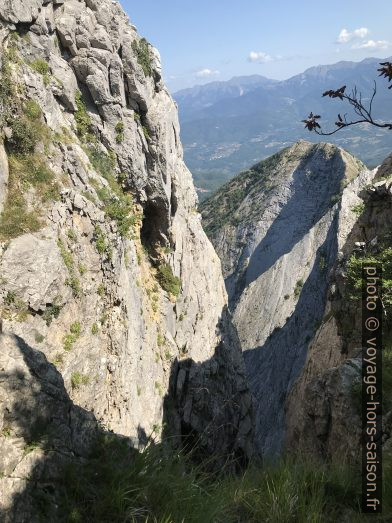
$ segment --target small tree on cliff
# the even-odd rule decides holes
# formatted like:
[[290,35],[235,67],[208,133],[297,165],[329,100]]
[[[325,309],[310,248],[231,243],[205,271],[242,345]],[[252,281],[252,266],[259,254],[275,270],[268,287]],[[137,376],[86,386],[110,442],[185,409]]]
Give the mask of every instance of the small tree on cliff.
[[[368,106],[365,105],[362,99],[362,95],[355,86],[349,95],[347,94],[345,85],[336,90],[328,90],[324,92],[322,96],[346,101],[353,107],[354,111],[358,118],[349,121],[346,114],[342,115],[338,114],[335,124],[336,128],[329,132],[324,132],[320,124],[321,116],[311,112],[307,119],[302,120],[308,130],[313,131],[319,135],[326,136],[330,136],[347,127],[362,123],[368,123],[376,127],[392,130],[392,123],[387,123],[373,118],[372,111],[373,102],[377,92],[376,82],[374,82],[374,89]],[[379,70],[379,76],[385,77],[390,82],[392,82],[392,62],[381,62]],[[392,89],[392,84],[387,88]]]

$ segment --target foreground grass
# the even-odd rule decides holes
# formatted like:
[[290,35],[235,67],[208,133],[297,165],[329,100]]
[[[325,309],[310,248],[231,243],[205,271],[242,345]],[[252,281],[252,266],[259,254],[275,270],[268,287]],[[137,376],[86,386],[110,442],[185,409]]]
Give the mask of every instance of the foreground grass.
[[[71,522],[154,522],[165,523],[190,522],[194,523],[225,522],[332,522],[341,521],[354,522],[367,520],[360,512],[360,482],[358,473],[345,465],[316,465],[306,461],[283,460],[278,464],[261,467],[252,466],[240,474],[234,474],[231,467],[215,475],[205,472],[201,466],[192,465],[190,458],[182,453],[165,455],[160,446],[151,446],[141,453],[134,451],[128,447],[126,442],[104,435],[88,463],[79,467],[73,466],[68,468],[64,477],[64,488],[60,505],[65,520]],[[372,521],[391,521],[392,514],[391,477],[391,460],[386,460],[384,471],[384,516]]]

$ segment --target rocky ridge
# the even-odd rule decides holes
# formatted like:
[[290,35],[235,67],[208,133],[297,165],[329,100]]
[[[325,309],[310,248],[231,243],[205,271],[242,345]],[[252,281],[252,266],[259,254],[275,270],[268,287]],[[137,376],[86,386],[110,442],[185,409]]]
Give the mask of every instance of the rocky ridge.
[[[372,182],[376,171],[368,171],[363,164],[343,150],[327,144],[313,144],[302,141],[246,171],[231,181],[201,207],[206,229],[221,259],[231,308],[242,346],[251,389],[256,401],[256,440],[260,452],[265,455],[278,455],[284,447],[286,436],[286,421],[285,410],[287,397],[296,380],[302,375],[309,348],[323,319],[333,269],[340,258],[348,237],[357,220],[356,208],[361,204],[360,194],[364,187]],[[292,404],[303,405],[299,392]],[[313,401],[312,405],[317,411],[317,402]],[[296,412],[292,409],[293,420]]]

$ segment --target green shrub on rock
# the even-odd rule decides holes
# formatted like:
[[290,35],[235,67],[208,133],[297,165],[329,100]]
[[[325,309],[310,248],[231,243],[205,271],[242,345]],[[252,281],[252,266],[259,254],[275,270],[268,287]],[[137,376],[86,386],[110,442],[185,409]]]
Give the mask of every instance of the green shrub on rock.
[[61,311],[61,306],[55,303],[48,305],[42,315],[42,319],[46,322],[47,326],[50,326],[54,318],[58,318],[59,315]]
[[180,278],[174,276],[172,270],[171,266],[167,263],[163,263],[158,267],[157,274],[157,279],[163,289],[167,292],[171,294],[177,298],[180,293],[182,284]]
[[81,92],[77,91],[75,98],[75,102],[77,107],[77,110],[74,115],[76,122],[77,129],[77,133],[80,138],[84,138],[91,130],[91,120],[90,116],[87,111]]
[[153,76],[152,62],[152,58],[150,52],[149,44],[146,39],[143,38],[138,41],[134,40],[131,45],[131,46],[136,56],[138,62],[141,66],[146,77],[147,76]]
[[18,154],[25,155],[34,152],[35,147],[38,142],[38,137],[35,131],[36,131],[34,127],[29,119],[24,117],[20,117],[12,121],[11,125],[12,137],[8,140],[7,144],[11,152]]
[[106,237],[104,233],[100,227],[96,225],[94,232],[94,238],[96,247],[99,254],[104,254],[107,248]]
[[352,255],[348,262],[347,268],[348,286],[347,284],[348,298],[352,300],[360,300],[362,293],[362,266],[364,263],[373,264],[381,264],[383,272],[383,303],[388,319],[392,318],[392,248],[386,242],[385,245],[380,245],[379,252],[367,255],[365,257],[355,254]]
[[304,283],[302,279],[301,279],[296,282],[296,283],[294,291],[294,295],[298,298],[301,293],[302,289],[304,285]]
[[122,143],[124,140],[124,123],[120,121],[120,122],[117,123],[115,127],[116,135],[116,142],[118,143]]
[[24,114],[31,120],[36,120],[40,118],[42,114],[42,112],[41,108],[38,103],[34,100],[33,101],[32,99],[27,101],[24,105]]
[[128,236],[138,218],[134,211],[134,202],[131,194],[124,192],[120,184],[111,171],[102,176],[107,180],[109,187],[104,186],[104,188],[95,182],[94,185],[98,197],[104,205],[104,208],[106,215],[117,223],[118,230],[121,236],[124,237]]
[[71,351],[78,338],[80,337],[81,331],[81,326],[80,322],[74,322],[70,327],[70,333],[66,334],[63,339],[64,349],[67,352]]
[[71,324],[70,328],[70,332],[75,335],[78,336],[80,335],[81,331],[81,323],[78,321],[77,321],[72,324]]

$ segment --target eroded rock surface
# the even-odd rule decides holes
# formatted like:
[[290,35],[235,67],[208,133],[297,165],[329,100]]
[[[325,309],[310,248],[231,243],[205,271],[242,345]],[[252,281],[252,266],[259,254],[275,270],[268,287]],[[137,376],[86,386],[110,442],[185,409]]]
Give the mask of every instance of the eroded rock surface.
[[[176,107],[163,83],[158,51],[139,36],[117,1],[36,0],[21,2],[9,0],[0,7],[1,59],[2,73],[13,110],[2,123],[7,159],[0,148],[0,200],[8,211],[16,194],[22,196],[17,225],[2,215],[0,259],[0,303],[2,310],[1,354],[12,352],[1,368],[4,377],[14,372],[13,362],[21,358],[21,346],[31,347],[31,360],[44,358],[54,364],[72,403],[92,413],[101,426],[130,438],[135,446],[143,445],[152,434],[159,439],[168,423],[180,440],[184,430],[200,438],[206,451],[233,452],[246,457],[252,450],[252,407],[244,376],[244,366],[229,314],[220,262],[202,228],[191,176],[183,162]],[[15,468],[22,459],[24,445],[10,406],[18,400],[6,377],[1,381],[0,432],[8,450],[14,437],[21,441],[8,457],[0,450],[2,502],[5,509],[13,495]],[[15,124],[14,113],[35,129],[27,144]],[[36,375],[38,402],[46,402],[39,389],[46,379]],[[6,191],[6,159],[11,160],[9,192]],[[25,482],[30,473],[27,464],[20,478]],[[63,407],[58,408],[59,423],[64,423]],[[13,151],[24,146],[22,161]]]
[[[331,272],[341,254],[347,238],[357,219],[357,214],[352,210],[362,201],[358,194],[372,179],[375,173],[366,170],[362,163],[344,151],[328,144],[315,145],[302,141],[241,174],[230,182],[202,206],[202,210],[205,226],[221,259],[235,324],[238,330],[251,389],[256,402],[256,437],[259,450],[264,455],[277,455],[282,451],[285,439],[285,407],[288,393],[303,370],[309,347],[324,316]],[[317,398],[313,397],[308,403],[317,411]],[[301,404],[299,396],[295,400]]]
[[321,325],[310,345],[304,370],[291,392],[286,406],[287,416],[287,447],[292,451],[304,451],[320,459],[340,458],[360,462],[361,456],[361,391],[360,384],[362,372],[361,350],[362,344],[360,268],[356,270],[355,260],[372,259],[384,264],[384,300],[385,304],[383,326],[384,353],[383,444],[390,447],[391,441],[391,412],[389,380],[392,323],[391,319],[389,282],[391,271],[390,247],[391,243],[392,197],[391,165],[389,157],[376,172],[375,183],[359,192],[363,201],[355,223],[349,234],[344,236],[339,258],[331,274],[326,306]]

